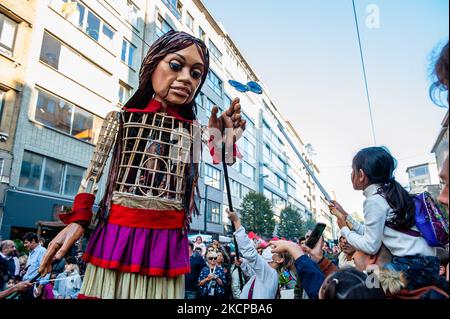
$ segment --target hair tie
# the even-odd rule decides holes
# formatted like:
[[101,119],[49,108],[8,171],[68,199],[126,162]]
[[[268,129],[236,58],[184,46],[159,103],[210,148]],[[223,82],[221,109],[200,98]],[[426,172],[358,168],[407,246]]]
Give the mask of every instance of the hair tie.
[[339,282],[339,280],[337,278],[333,278],[332,281],[335,282],[336,286]]

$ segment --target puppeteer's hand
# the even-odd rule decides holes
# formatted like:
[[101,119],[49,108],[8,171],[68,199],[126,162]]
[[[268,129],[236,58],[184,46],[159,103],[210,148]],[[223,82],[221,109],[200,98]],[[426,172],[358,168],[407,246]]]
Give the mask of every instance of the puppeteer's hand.
[[226,210],[226,211],[228,215],[228,219],[229,217],[230,221],[232,221],[234,225],[236,230],[238,230],[241,226],[241,222],[239,216],[234,211],[230,211],[228,207]]
[[70,223],[49,243],[48,248],[41,262],[38,272],[42,277],[51,272],[52,268],[52,263],[54,259],[58,260],[65,256],[69,251],[72,246],[81,238],[84,233],[84,228],[80,224],[76,223]]

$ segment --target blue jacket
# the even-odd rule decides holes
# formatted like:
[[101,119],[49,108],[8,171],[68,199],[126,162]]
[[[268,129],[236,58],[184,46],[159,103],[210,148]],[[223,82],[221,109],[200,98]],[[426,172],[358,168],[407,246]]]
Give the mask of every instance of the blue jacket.
[[325,278],[324,274],[320,270],[319,266],[306,255],[303,255],[294,262],[301,284],[302,283],[303,287],[307,294],[310,299],[318,299],[318,294],[321,286]]

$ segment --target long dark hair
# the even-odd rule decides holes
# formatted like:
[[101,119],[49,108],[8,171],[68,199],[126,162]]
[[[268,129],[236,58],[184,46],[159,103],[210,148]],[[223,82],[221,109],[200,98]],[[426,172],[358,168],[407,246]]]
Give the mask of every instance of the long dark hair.
[[171,30],[162,36],[156,41],[152,45],[142,63],[139,75],[139,87],[135,94],[130,98],[124,106],[124,108],[133,108],[142,109],[146,107],[148,103],[153,97],[155,93],[151,80],[152,75],[157,66],[167,55],[184,49],[192,45],[196,46],[204,64],[204,71],[202,75],[202,79],[200,85],[191,102],[187,105],[180,108],[180,114],[184,119],[192,120],[196,120],[196,106],[195,99],[204,83],[207,77],[209,66],[209,52],[204,42],[187,33]]
[[[143,61],[140,69],[139,78],[139,85],[138,89],[135,93],[127,102],[124,106],[125,109],[131,108],[144,109],[155,94],[151,79],[153,73],[157,66],[168,54],[177,52],[186,48],[192,45],[196,46],[204,64],[204,70],[200,85],[190,103],[179,108],[179,115],[185,119],[193,121],[197,119],[196,113],[197,113],[195,98],[200,92],[201,88],[206,80],[209,69],[209,52],[204,42],[187,33],[170,30],[151,45],[146,56]],[[190,160],[186,168],[185,183],[186,187],[185,194],[183,201],[183,207],[186,213],[185,228],[189,227],[190,216],[193,211],[198,214],[198,210],[194,201],[195,191],[198,190],[197,185],[199,173],[198,163],[194,163],[193,146],[191,149]],[[119,164],[122,145],[123,132],[121,123],[117,137],[110,166],[109,177],[106,187],[105,195],[101,201],[98,216],[104,221],[106,218],[117,177],[117,167]]]
[[391,227],[397,230],[402,230],[410,229],[415,223],[414,214],[415,216],[415,208],[412,196],[395,180],[393,173],[396,167],[396,160],[385,147],[371,147],[360,150],[353,159],[353,168],[357,171],[361,169],[365,174],[371,184],[381,184],[378,190],[379,194],[383,196],[394,211],[392,218],[388,221]]

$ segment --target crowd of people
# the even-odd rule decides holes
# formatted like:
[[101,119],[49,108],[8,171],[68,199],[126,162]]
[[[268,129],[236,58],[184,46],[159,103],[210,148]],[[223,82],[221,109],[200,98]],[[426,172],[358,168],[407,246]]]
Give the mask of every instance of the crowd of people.
[[[239,251],[216,240],[206,245],[201,236],[189,243],[190,265],[191,271],[185,277],[185,298],[206,300],[217,299],[355,299],[414,298],[449,299],[449,253],[448,236],[444,245],[431,245],[423,233],[418,232],[414,199],[394,178],[396,159],[384,147],[371,147],[360,150],[353,159],[351,180],[354,190],[363,192],[365,199],[363,207],[364,222],[360,223],[350,217],[340,203],[334,201],[330,202],[330,209],[339,212],[337,223],[341,233],[338,244],[333,247],[321,237],[313,247],[306,245],[309,234],[295,242],[275,239],[264,245],[250,238],[236,213],[228,211],[228,216],[235,228],[234,235]],[[46,250],[36,233],[26,233],[22,243],[29,253],[19,257],[14,241],[8,240],[1,241],[0,268],[0,298],[17,298],[20,291],[20,298],[67,299],[76,298],[81,288],[85,268],[81,257],[82,253],[73,248],[65,258],[53,261],[51,273],[39,279],[38,270]],[[435,72],[440,86],[448,92],[449,57],[447,43],[436,65]],[[448,211],[449,201],[449,161],[447,154],[440,176],[444,186],[437,200]]]
[[82,252],[77,251],[76,246],[72,247],[71,252],[65,257],[59,260],[55,260],[52,265],[52,272],[42,279],[37,272],[46,251],[45,244],[45,239],[41,238],[35,233],[28,232],[24,236],[22,242],[28,253],[19,254],[15,242],[11,240],[3,240],[0,244],[0,298],[40,299],[76,299],[81,288],[82,280],[84,274],[85,266],[81,258]]

